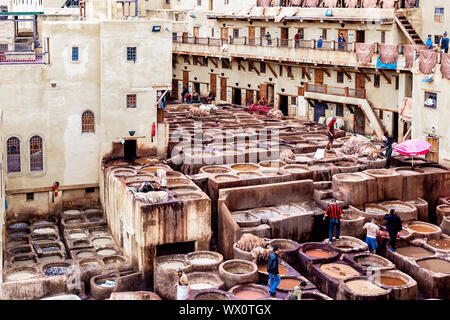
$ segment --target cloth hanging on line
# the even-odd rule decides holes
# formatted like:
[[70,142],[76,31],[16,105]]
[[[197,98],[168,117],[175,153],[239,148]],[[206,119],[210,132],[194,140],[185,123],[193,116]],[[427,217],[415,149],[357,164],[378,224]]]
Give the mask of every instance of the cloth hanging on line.
[[371,62],[373,53],[374,53],[375,44],[357,43],[356,44],[356,55],[357,61],[362,63],[364,64],[368,64]]
[[356,8],[358,4],[358,0],[345,0],[345,7],[348,8]]
[[377,6],[377,4],[378,0],[363,0],[362,5],[363,3],[363,8],[376,8]]
[[407,68],[411,68],[413,66],[414,62],[416,59],[416,57],[414,53],[414,50],[420,51],[425,49],[425,46],[421,45],[406,45],[404,46],[403,47],[403,55],[405,56],[406,66]]
[[320,1],[321,0],[305,0],[304,5],[306,7],[319,7]]
[[291,0],[290,3],[292,6],[299,6],[301,5],[303,0]]
[[427,75],[432,74],[437,62],[438,53],[430,50],[422,50],[420,51],[419,62],[419,70],[423,73]]
[[390,9],[395,8],[395,6],[397,2],[397,0],[384,0],[380,2],[380,7],[382,2],[382,7],[386,9]]
[[269,7],[271,3],[271,0],[258,0],[257,2],[257,6],[262,7]]
[[442,77],[446,79],[450,80],[450,54],[442,53],[441,64],[441,69]]
[[397,45],[385,44],[381,44],[380,47],[380,62],[386,64],[394,64],[397,62],[398,56],[398,47]]
[[324,7],[331,8],[337,8],[338,4],[338,0],[324,0],[322,4],[323,4]]

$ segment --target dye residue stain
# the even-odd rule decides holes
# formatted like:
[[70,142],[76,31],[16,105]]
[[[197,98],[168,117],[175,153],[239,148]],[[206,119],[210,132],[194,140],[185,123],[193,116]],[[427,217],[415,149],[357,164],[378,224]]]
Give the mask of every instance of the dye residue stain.
[[444,250],[450,250],[450,239],[440,239],[438,240],[430,240],[426,243],[429,243],[427,244],[437,249]]
[[386,292],[386,290],[377,286],[371,282],[367,280],[353,280],[346,282],[347,287],[348,287],[354,292],[357,294],[366,295],[370,295],[381,294]]
[[327,258],[331,256],[332,254],[332,253],[326,250],[322,249],[308,249],[310,250],[306,250],[305,253],[306,254],[309,256],[316,258]]
[[265,294],[259,291],[247,289],[243,289],[245,290],[241,290],[234,294],[237,297],[244,300],[254,300],[259,299],[265,297]]
[[425,249],[421,247],[411,246],[405,246],[407,247],[402,247],[397,249],[396,252],[401,255],[414,258],[426,257],[434,255],[434,253]]
[[427,260],[418,261],[417,263],[419,266],[429,270],[433,272],[442,273],[450,273],[450,262],[446,260],[442,259],[425,259]]
[[395,277],[387,276],[381,276],[380,278],[380,282],[382,285],[389,286],[401,286],[407,284],[407,282],[401,279]]

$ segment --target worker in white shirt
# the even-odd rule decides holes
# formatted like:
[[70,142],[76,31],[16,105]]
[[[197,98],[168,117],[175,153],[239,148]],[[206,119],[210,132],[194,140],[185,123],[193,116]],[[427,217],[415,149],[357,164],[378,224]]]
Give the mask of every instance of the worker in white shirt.
[[373,218],[372,217],[371,222],[366,223],[363,227],[364,230],[367,230],[366,241],[367,244],[369,248],[369,251],[375,254],[377,247],[378,247],[376,238],[380,231],[379,226],[375,223],[377,219]]

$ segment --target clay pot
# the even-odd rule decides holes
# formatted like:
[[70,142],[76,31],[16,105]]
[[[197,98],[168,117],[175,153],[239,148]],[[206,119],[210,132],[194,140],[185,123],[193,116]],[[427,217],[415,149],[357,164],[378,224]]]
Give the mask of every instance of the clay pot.
[[209,272],[192,272],[187,274],[188,279],[191,290],[202,290],[214,288],[222,290],[226,288],[225,287],[224,281],[220,278],[219,274],[215,272],[207,271]]
[[216,289],[206,289],[208,290],[196,291],[192,291],[192,295],[191,293],[188,300],[231,300],[231,294],[228,292],[223,291]]
[[269,291],[268,287],[256,284],[242,284],[234,286],[228,291],[231,294],[235,297],[240,300],[257,300],[264,299],[268,295]]
[[188,262],[192,265],[194,271],[209,271],[218,270],[219,265],[223,262],[223,256],[219,253],[211,251],[195,251],[187,254],[186,258]]
[[418,287],[417,283],[413,278],[406,274],[398,270],[384,270],[379,273],[374,274],[374,283],[385,289],[392,289],[388,300],[417,300],[418,292]]
[[392,289],[388,288],[383,288],[372,281],[367,277],[363,276],[359,276],[346,279],[342,281],[339,287],[338,295],[338,299],[347,300],[388,300],[391,293]]
[[229,289],[238,284],[249,283],[256,283],[258,280],[258,268],[256,264],[252,262],[244,260],[236,259],[223,262],[219,267],[219,273],[220,277],[224,280],[226,289]]
[[185,274],[193,271],[193,267],[186,259],[186,255],[178,254],[174,255],[168,255],[156,257],[154,260],[154,271],[153,280],[154,290],[161,298],[171,300],[176,300],[177,294],[177,290],[174,286],[178,280],[178,276],[176,270],[180,266]]
[[296,266],[298,262],[298,255],[297,250],[298,252],[299,245],[298,243],[292,240],[286,239],[272,239],[269,243],[269,244],[272,248],[276,245],[280,250],[280,258],[284,259],[287,263],[293,266]]
[[443,204],[436,207],[436,217],[437,225],[439,225],[442,223],[443,219],[444,216],[449,215],[450,215],[450,205],[446,204]]
[[427,222],[429,221],[428,216],[428,202],[423,199],[419,198],[418,198],[414,200],[404,201],[408,204],[412,205],[416,207],[418,212],[418,220],[422,221]]

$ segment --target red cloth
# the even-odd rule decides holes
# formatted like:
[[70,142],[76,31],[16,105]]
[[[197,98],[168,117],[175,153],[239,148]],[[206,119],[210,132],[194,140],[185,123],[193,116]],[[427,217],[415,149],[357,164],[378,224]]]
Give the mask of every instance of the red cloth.
[[261,113],[263,114],[267,114],[271,109],[270,107],[266,106],[264,106],[256,104],[251,104],[248,110],[248,111]]
[[340,206],[336,205],[331,205],[327,208],[326,213],[331,219],[335,219],[337,220],[341,219],[342,211],[340,207]]

